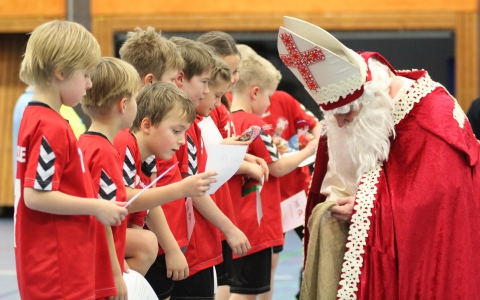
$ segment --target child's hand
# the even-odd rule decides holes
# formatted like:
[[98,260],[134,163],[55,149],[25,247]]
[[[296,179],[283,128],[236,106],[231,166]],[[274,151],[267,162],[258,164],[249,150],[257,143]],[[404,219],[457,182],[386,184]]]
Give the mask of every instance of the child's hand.
[[129,273],[130,269],[130,268],[126,260],[124,258],[124,271],[125,273]]
[[207,190],[210,188],[210,184],[218,181],[213,176],[217,176],[217,172],[213,171],[209,171],[195,175],[186,177],[181,181],[183,185],[184,197],[197,197],[205,195]]
[[318,145],[319,140],[318,139],[314,139],[310,141],[305,148],[307,148],[312,152],[311,156],[312,155],[316,154],[316,152]]
[[175,251],[169,251],[165,253],[165,257],[167,270],[167,277],[172,279],[176,281],[186,279],[189,275],[189,269],[187,261],[184,255],[178,247]]
[[109,226],[117,226],[121,224],[128,212],[126,208],[119,206],[126,204],[123,202],[111,202],[109,201],[96,199],[98,203],[95,208],[96,208],[94,215],[97,220],[104,225]]
[[220,144],[231,145],[248,145],[253,141],[251,140],[245,141],[241,141],[239,140],[240,136],[234,136],[236,137],[231,137],[223,139],[220,143]]
[[111,300],[128,300],[128,294],[127,287],[124,280],[122,275],[120,273],[117,277],[117,275],[114,276],[115,286],[117,293],[115,296],[112,296],[107,299]]
[[249,166],[248,170],[248,173],[244,175],[246,175],[251,178],[255,180],[261,184],[262,182],[263,176],[264,174],[261,166],[256,164],[251,163],[247,165]]
[[[268,165],[264,159],[258,157],[253,155],[248,154],[245,156],[245,160],[251,163],[254,163],[261,166],[265,181],[268,181],[269,174],[269,170]],[[259,180],[258,180],[259,182],[261,181]]]
[[249,251],[251,247],[249,242],[247,238],[243,232],[237,228],[238,227],[233,226],[231,231],[225,232],[224,233],[227,242],[231,248],[234,255],[240,256],[244,256]]

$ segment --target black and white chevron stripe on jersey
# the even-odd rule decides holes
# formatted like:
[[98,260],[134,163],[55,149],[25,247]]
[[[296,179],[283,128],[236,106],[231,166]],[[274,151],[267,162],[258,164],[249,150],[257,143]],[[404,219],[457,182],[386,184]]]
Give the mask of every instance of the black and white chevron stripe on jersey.
[[55,160],[55,155],[53,151],[45,137],[42,137],[42,141],[40,147],[40,153],[39,153],[37,169],[36,176],[34,184],[35,189],[39,190],[52,191],[52,181],[55,168],[54,164]]
[[153,174],[151,173],[157,173],[156,162],[155,156],[153,155],[152,155],[149,157],[143,162],[142,167],[142,172],[149,177]]
[[135,180],[136,172],[135,161],[131,152],[129,148],[127,146],[126,151],[125,158],[123,166],[123,177],[125,186],[128,186],[132,188],[135,188]]
[[196,175],[198,171],[198,170],[197,149],[195,144],[191,137],[187,134],[187,141],[188,159],[189,163],[188,164],[188,173],[191,175]]
[[98,198],[101,199],[110,200],[115,201],[116,199],[117,187],[113,181],[103,169],[101,172],[99,188],[98,194]]
[[262,131],[260,135],[260,136],[266,147],[268,151],[273,162],[277,161],[279,158],[278,150],[277,149],[275,145],[271,136],[267,133]]

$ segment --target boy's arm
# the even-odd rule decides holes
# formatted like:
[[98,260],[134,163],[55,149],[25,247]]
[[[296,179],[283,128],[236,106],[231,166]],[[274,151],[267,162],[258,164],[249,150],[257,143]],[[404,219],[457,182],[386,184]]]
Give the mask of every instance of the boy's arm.
[[[216,181],[215,177],[211,177],[217,175],[217,173],[213,171],[209,171],[189,177],[179,182],[177,182],[164,186],[152,188],[147,190],[133,202],[129,208],[129,213],[151,209],[167,202],[183,198],[199,196],[205,195],[205,192],[210,188],[210,184]],[[133,189],[129,187],[126,187],[127,191],[127,198],[130,199],[142,190],[140,189]]]
[[243,161],[235,174],[238,175],[246,175],[251,178],[257,180],[255,181],[261,182],[264,174],[261,166],[256,164],[251,163],[246,161]]
[[119,263],[116,252],[115,247],[113,234],[110,226],[104,226],[105,228],[106,237],[108,245],[110,259],[114,276],[115,285],[117,294],[112,300],[123,300],[127,298],[128,294],[127,289]]
[[160,245],[165,252],[165,257],[167,268],[167,277],[173,280],[183,280],[189,276],[189,270],[187,261],[172,233],[167,222],[162,208],[159,206],[150,210],[146,223],[149,229],[155,234]]
[[307,146],[303,149],[294,154],[287,156],[282,157],[278,160],[274,162],[269,163],[268,165],[270,172],[270,174],[276,177],[280,177],[289,173],[295,169],[304,160],[310,156],[315,154],[318,143],[318,139],[313,139],[315,140],[310,141]]
[[41,191],[26,187],[24,189],[24,200],[27,207],[31,209],[47,213],[62,215],[92,215],[98,219],[103,225],[120,225],[121,221],[123,221],[128,213],[127,209],[120,206],[123,203],[107,201],[101,201],[98,199],[77,197],[58,191]]
[[193,205],[197,211],[217,228],[225,235],[226,239],[234,254],[238,256],[242,256],[246,254],[250,249],[250,244],[247,238],[244,233],[235,226],[221,211],[217,206],[209,195],[205,195],[200,197],[192,197]]

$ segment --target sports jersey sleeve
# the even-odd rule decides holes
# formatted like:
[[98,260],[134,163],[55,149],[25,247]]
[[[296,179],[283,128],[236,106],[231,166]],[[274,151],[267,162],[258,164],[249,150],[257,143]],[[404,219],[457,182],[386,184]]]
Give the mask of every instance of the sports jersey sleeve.
[[267,164],[278,160],[279,156],[277,148],[273,141],[272,136],[267,133],[263,131],[260,135],[255,141],[250,144],[249,153],[261,158],[265,160]]
[[[37,190],[46,191],[54,191],[59,189],[60,179],[65,168],[71,159],[80,159],[84,171],[82,154],[76,143],[76,140],[72,140],[73,134],[69,135],[66,128],[58,126],[49,126],[43,123],[40,123],[37,130],[33,133],[27,150],[27,161],[24,186],[33,188]],[[72,143],[78,151],[76,155],[72,156],[71,147]]]

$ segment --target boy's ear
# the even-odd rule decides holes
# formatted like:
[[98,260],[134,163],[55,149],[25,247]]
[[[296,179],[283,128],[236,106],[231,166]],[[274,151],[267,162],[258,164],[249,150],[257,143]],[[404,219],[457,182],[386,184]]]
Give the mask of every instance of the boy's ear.
[[121,100],[117,102],[117,108],[120,113],[120,114],[124,114],[125,112],[125,107],[126,101],[129,99],[125,98],[122,98]]
[[183,71],[179,71],[175,79],[175,84],[178,86],[176,87],[181,87],[185,81],[185,75]]
[[143,85],[147,85],[152,84],[155,78],[153,74],[150,73],[146,75],[143,79]]
[[150,133],[150,130],[152,126],[151,120],[148,118],[143,118],[140,125],[140,128],[143,133],[147,135]]
[[256,100],[257,97],[260,90],[261,89],[257,86],[253,86],[250,90],[250,97],[252,100]]
[[54,77],[58,80],[63,81],[65,78],[64,72],[61,70],[59,66],[57,66],[56,68],[55,66],[53,73]]

